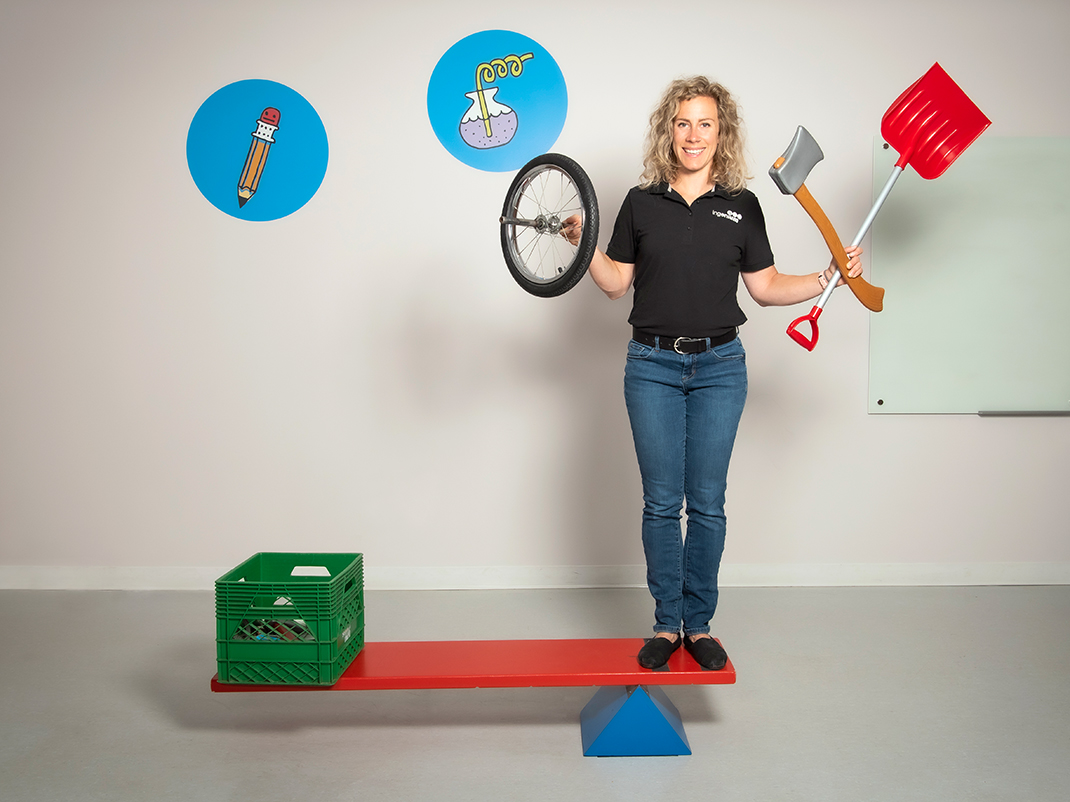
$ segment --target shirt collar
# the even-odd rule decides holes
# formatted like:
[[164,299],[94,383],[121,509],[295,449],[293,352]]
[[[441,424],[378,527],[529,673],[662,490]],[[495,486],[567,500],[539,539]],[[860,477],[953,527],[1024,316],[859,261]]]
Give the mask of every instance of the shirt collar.
[[[660,182],[650,186],[647,190],[650,194],[671,196],[680,200],[679,194],[669,186],[668,182]],[[713,190],[699,197],[719,197],[730,200],[734,199],[737,195],[730,193],[723,185],[715,185]]]

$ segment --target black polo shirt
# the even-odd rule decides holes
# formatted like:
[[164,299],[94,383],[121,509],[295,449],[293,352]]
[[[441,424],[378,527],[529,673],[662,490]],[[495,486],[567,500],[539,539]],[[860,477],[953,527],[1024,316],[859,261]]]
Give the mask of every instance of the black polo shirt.
[[739,272],[756,272],[775,264],[757,196],[745,189],[735,195],[718,186],[689,205],[665,183],[644,189],[633,187],[623,201],[606,254],[614,260],[635,265],[633,308],[628,321],[636,328],[658,336],[717,337],[747,321],[736,299]]

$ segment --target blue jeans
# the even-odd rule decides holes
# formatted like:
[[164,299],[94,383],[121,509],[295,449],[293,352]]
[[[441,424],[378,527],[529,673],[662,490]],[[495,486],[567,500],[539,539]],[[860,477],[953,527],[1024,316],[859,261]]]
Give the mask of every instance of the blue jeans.
[[[684,635],[708,633],[718,600],[717,576],[725,539],[725,494],[729,461],[747,393],[747,376],[744,349],[739,338],[702,353],[683,355],[630,341],[624,381],[625,395],[642,481],[644,502],[642,532],[649,590],[655,601],[655,632],[679,632],[682,624]],[[686,498],[687,536],[682,538],[680,514]]]

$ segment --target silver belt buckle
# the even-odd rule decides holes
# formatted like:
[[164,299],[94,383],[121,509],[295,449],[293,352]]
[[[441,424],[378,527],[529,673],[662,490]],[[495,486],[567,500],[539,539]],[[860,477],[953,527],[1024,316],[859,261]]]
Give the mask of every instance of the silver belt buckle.
[[679,349],[679,345],[681,341],[689,341],[687,342],[695,341],[695,338],[682,337],[678,337],[674,342],[673,346],[673,350],[677,353],[681,355],[687,355]]

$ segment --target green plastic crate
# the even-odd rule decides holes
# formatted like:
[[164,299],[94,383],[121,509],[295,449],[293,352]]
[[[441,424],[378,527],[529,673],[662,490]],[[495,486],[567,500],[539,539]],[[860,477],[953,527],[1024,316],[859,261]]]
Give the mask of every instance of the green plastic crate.
[[249,684],[333,685],[364,646],[363,554],[301,553],[259,553],[216,580],[217,654],[219,682]]

